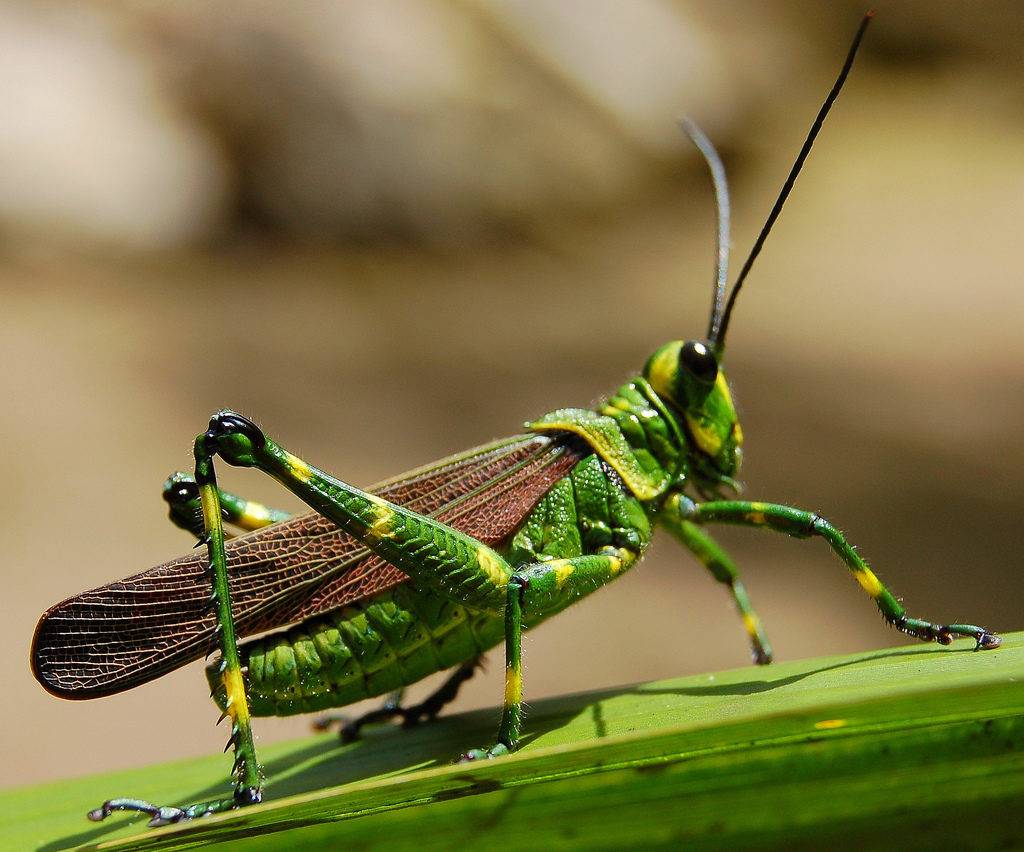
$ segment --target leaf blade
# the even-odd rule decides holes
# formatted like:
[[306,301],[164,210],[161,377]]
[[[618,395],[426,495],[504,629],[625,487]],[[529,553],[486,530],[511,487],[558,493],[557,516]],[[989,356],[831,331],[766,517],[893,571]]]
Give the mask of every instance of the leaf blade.
[[386,835],[388,848],[439,848],[482,840],[481,826],[499,833],[504,844],[601,845],[629,835],[636,846],[686,842],[692,845],[811,844],[843,830],[866,846],[890,834],[908,814],[924,840],[935,838],[932,823],[976,842],[983,827],[989,832],[1011,797],[1024,794],[1024,634],[1014,634],[999,651],[977,654],[923,646],[724,672],[537,702],[527,724],[533,735],[522,753],[501,760],[456,768],[442,763],[468,746],[483,744],[493,732],[495,710],[464,714],[414,732],[376,731],[362,744],[344,749],[319,737],[266,749],[271,785],[267,805],[169,830],[136,834],[143,823],[98,826],[61,835],[75,809],[95,806],[97,795],[170,795],[221,790],[212,758],[132,772],[0,795],[0,831],[18,832],[10,797],[36,795],[35,819],[48,819],[54,841],[94,842],[132,835],[132,848],[178,848],[197,843],[275,843],[376,845]]

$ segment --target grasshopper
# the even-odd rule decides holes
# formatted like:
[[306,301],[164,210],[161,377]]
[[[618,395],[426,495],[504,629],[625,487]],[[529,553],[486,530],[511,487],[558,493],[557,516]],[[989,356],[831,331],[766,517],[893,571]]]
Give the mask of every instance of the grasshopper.
[[[251,717],[315,712],[390,693],[387,704],[342,728],[349,739],[367,722],[400,719],[407,727],[436,716],[472,674],[482,654],[505,641],[505,692],[496,742],[461,754],[461,761],[495,758],[519,747],[522,727],[522,634],[627,571],[642,559],[657,525],[667,530],[730,591],[758,664],[771,662],[771,648],[732,560],[704,529],[712,523],[732,524],[824,539],[893,627],[916,638],[948,645],[957,637],[972,637],[978,650],[996,648],[1001,639],[979,625],[938,623],[911,617],[838,529],[821,515],[786,505],[735,499],[743,436],[722,365],[726,334],[738,295],[848,74],[871,16],[862,20],[836,82],[822,106],[760,234],[726,299],[729,227],[728,189],[721,161],[703,132],[686,120],[683,125],[709,165],[718,208],[718,251],[707,337],[672,341],[655,350],[641,371],[592,409],[561,408],[526,424],[526,433],[470,450],[361,491],[285,450],[245,416],[222,409],[194,443],[195,475],[174,474],[163,487],[173,521],[198,537],[197,551],[136,575],[71,598],[47,610],[37,626],[32,649],[33,674],[48,691],[63,698],[80,699],[109,695],[144,683],[214,650],[220,653],[206,671],[213,698],[231,724],[233,796],[181,806],[159,806],[134,798],[110,798],[88,816],[98,821],[119,810],[143,812],[154,827],[261,802],[264,781],[253,741]],[[267,473],[304,501],[314,511],[294,517],[218,489],[214,460]],[[439,690],[418,705],[403,708],[394,693],[434,673],[453,670]],[[224,521],[246,532],[228,539]],[[238,638],[264,634],[239,645]]]

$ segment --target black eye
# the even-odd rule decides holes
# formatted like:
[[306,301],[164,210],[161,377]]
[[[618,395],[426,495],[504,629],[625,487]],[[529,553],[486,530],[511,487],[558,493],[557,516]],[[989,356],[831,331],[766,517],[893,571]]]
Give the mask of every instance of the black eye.
[[710,384],[714,382],[717,377],[718,369],[717,361],[713,353],[704,343],[697,341],[687,341],[683,346],[680,353],[680,362],[687,372],[702,383]]

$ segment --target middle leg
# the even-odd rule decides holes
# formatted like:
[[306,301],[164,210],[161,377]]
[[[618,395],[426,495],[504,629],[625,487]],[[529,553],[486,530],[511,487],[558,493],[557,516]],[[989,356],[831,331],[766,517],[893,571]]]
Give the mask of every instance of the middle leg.
[[753,608],[734,562],[714,539],[692,522],[681,517],[678,510],[679,502],[669,499],[657,519],[705,566],[716,580],[728,587],[749,638],[754,663],[761,665],[771,663],[772,651],[760,619]]
[[515,751],[520,745],[523,715],[522,645],[521,636],[524,623],[542,619],[559,611],[615,577],[635,563],[640,554],[627,549],[607,546],[599,553],[546,561],[523,567],[512,576],[507,585],[507,599],[505,611],[505,641],[506,657],[505,688],[502,717],[496,743],[488,748],[472,749],[459,756],[459,762],[488,759]]
[[401,728],[406,729],[413,728],[421,723],[433,721],[445,706],[455,700],[463,684],[470,679],[481,666],[483,657],[478,656],[457,666],[439,687],[421,702],[407,707],[401,705],[404,689],[396,690],[387,696],[381,707],[370,711],[354,719],[340,714],[330,714],[317,718],[312,725],[317,730],[327,730],[335,724],[340,724],[339,737],[344,744],[360,739],[362,727],[401,718]]

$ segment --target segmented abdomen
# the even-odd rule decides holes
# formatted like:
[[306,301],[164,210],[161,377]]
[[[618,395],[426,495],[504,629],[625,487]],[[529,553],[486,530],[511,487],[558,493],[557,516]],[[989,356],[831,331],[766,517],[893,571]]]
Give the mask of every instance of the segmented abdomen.
[[[289,715],[344,706],[368,697],[381,695],[468,660],[498,644],[503,638],[503,617],[469,610],[445,598],[417,590],[407,583],[358,603],[301,623],[288,630],[242,644],[239,649],[246,678],[251,713],[256,716]],[[221,683],[216,664],[206,668],[211,687]]]

